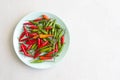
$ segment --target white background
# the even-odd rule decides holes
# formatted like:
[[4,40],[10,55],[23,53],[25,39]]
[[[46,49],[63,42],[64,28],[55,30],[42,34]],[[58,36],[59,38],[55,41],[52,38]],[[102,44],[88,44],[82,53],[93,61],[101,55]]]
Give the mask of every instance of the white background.
[[[0,0],[0,80],[120,80],[120,1],[118,0]],[[16,25],[22,17],[29,13],[35,11],[43,11],[53,13],[63,19],[67,25],[69,29],[71,39],[69,49],[66,56],[64,58],[62,62],[55,67],[45,70],[39,70],[33,69],[27,66],[20,61],[17,57],[13,49],[12,43],[12,39],[13,31]]]

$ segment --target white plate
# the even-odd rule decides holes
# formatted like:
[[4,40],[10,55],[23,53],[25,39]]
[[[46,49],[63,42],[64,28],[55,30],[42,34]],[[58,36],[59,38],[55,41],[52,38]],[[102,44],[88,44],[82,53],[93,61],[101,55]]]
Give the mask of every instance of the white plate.
[[[13,43],[14,49],[19,59],[24,63],[29,66],[33,68],[40,69],[44,69],[49,68],[53,66],[61,60],[64,56],[65,55],[69,45],[69,39],[70,41],[69,34],[68,30],[66,26],[62,20],[56,16],[50,13],[44,12],[33,12],[29,14],[22,19],[17,25],[14,31],[13,38]],[[19,47],[19,43],[18,39],[23,29],[23,23],[27,21],[28,20],[32,20],[42,15],[42,14],[46,14],[47,15],[51,18],[55,18],[58,24],[59,22],[60,26],[61,24],[62,26],[65,30],[65,44],[63,49],[61,53],[60,52],[60,56],[56,57],[55,61],[54,62],[50,62],[36,63],[31,63],[29,62],[33,59],[28,57],[27,57],[22,54],[20,54],[19,49],[20,51]]]

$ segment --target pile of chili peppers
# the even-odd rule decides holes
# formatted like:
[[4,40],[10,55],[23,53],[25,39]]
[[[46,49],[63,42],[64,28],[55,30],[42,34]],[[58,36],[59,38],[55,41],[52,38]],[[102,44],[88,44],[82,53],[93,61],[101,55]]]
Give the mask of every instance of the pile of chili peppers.
[[23,24],[23,31],[20,36],[19,38],[20,48],[20,52],[22,52],[24,56],[30,57],[33,58],[32,64],[33,63],[38,63],[43,62],[48,60],[52,60],[53,58],[57,57],[62,50],[64,43],[64,36],[65,32],[63,28],[57,23],[56,24],[56,19],[49,18],[47,15],[43,15],[33,20],[30,20],[24,23]]

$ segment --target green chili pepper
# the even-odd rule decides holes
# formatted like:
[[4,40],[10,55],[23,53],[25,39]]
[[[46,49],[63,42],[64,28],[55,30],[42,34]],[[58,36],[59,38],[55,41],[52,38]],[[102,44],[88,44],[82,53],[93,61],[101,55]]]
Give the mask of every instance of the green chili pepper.
[[52,30],[52,34],[54,34],[55,29],[53,27]]
[[39,30],[43,28],[43,25],[39,24],[38,26]]
[[60,53],[62,50],[64,46],[64,44],[63,44],[60,49],[59,49],[57,53],[53,54],[53,57],[57,57]]
[[46,47],[48,48],[40,49],[40,52],[50,52],[52,49],[52,47]]
[[59,36],[62,31],[61,29],[57,29],[56,38],[57,39],[59,39]]
[[30,63],[40,63],[44,62],[44,60],[34,60]]
[[32,51],[37,45],[36,43],[32,45],[34,46],[31,47]]
[[32,49],[35,50],[37,49],[37,45]]
[[62,48],[61,47],[61,40],[59,38],[58,43],[58,49]]
[[38,22],[34,22],[32,19],[32,21],[28,21],[30,22],[37,26],[39,23]]
[[58,29],[60,29],[60,25],[59,24],[55,24],[55,27]]
[[55,27],[56,22],[56,18],[55,20],[54,18],[52,26]]
[[38,32],[38,29],[33,29],[30,31],[34,32]]
[[51,20],[52,19],[48,20],[45,26],[46,27],[50,24]]
[[46,45],[48,46],[45,46],[39,49],[41,50],[52,46],[50,45]]
[[58,37],[59,38],[61,38],[64,33],[64,29],[63,31],[62,29]]
[[45,34],[48,34],[47,31],[46,31],[42,29],[40,31]]

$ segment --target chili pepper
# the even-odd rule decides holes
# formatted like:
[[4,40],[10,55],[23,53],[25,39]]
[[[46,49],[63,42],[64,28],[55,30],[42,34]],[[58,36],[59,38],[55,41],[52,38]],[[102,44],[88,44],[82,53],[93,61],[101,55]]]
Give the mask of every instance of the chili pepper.
[[38,48],[40,48],[41,44],[41,40],[42,39],[38,38]]
[[53,29],[51,28],[53,27],[49,26],[45,28],[46,30],[47,31]]
[[38,29],[33,29],[30,31],[34,32],[38,32]]
[[40,63],[44,62],[44,60],[34,60],[30,63]]
[[64,33],[64,31],[62,29],[61,32],[59,34],[58,38],[61,38]]
[[36,22],[42,20],[42,18],[38,18],[34,20],[32,20]]
[[26,51],[27,47],[23,44],[21,44],[24,48]]
[[33,56],[29,54],[25,49],[24,44],[21,44],[21,48],[25,56],[31,57]]
[[28,36],[28,34],[27,30],[25,26],[23,26],[24,30],[26,36]]
[[34,25],[30,25],[30,28],[33,29],[38,29],[38,27]]
[[40,50],[51,47],[50,45],[46,45],[46,46],[40,48]]
[[46,42],[42,43],[40,47],[44,47],[44,46],[48,45],[49,42],[48,41],[44,41]]
[[52,28],[52,34],[54,34],[55,30],[55,28]]
[[64,34],[61,38],[61,44],[64,44]]
[[49,19],[46,24],[45,27],[49,26],[50,22],[51,24],[51,19]]
[[31,43],[32,42],[28,39],[26,42],[26,44],[30,45]]
[[44,29],[40,29],[41,32],[45,34],[47,34],[47,33]]
[[49,20],[48,16],[46,15],[42,15],[43,19]]
[[55,52],[58,52],[58,43],[56,43],[55,46]]
[[39,37],[39,35],[36,35],[32,38],[35,39]]
[[40,56],[40,60],[48,60],[53,58],[51,57]]
[[29,38],[25,38],[21,40],[21,42],[29,40],[27,39]]
[[27,50],[30,50],[32,46],[32,44],[30,44],[27,48]]
[[41,38],[45,38],[52,37],[54,35],[48,34],[39,34],[40,39]]
[[31,48],[32,49],[34,49],[37,45],[38,44],[34,43]]
[[40,52],[50,52],[52,49],[52,47],[48,47],[46,48],[40,49]]
[[[27,48],[23,43],[22,45],[26,51]],[[23,52],[22,47],[20,51],[21,52]]]
[[38,35],[37,33],[28,33],[29,37],[32,37]]
[[25,33],[26,32],[22,32],[19,38],[19,40],[20,42],[23,37],[24,37]]
[[60,29],[60,25],[59,24],[55,24],[55,28]]
[[56,53],[52,56],[58,56],[62,50],[64,46],[64,44],[63,44],[57,53]]
[[50,55],[54,54],[55,51],[54,50],[49,52],[44,56],[52,56]]
[[29,22],[27,22],[22,25],[33,25],[33,23]]
[[39,23],[34,21],[30,21],[32,24],[37,26],[38,24],[39,26]]
[[29,41],[32,43],[30,44],[33,44],[37,42],[37,40],[33,39]]
[[60,49],[62,44],[60,43],[62,43],[60,38],[58,41],[58,49]]
[[34,59],[40,56],[40,53],[37,49],[34,55]]

